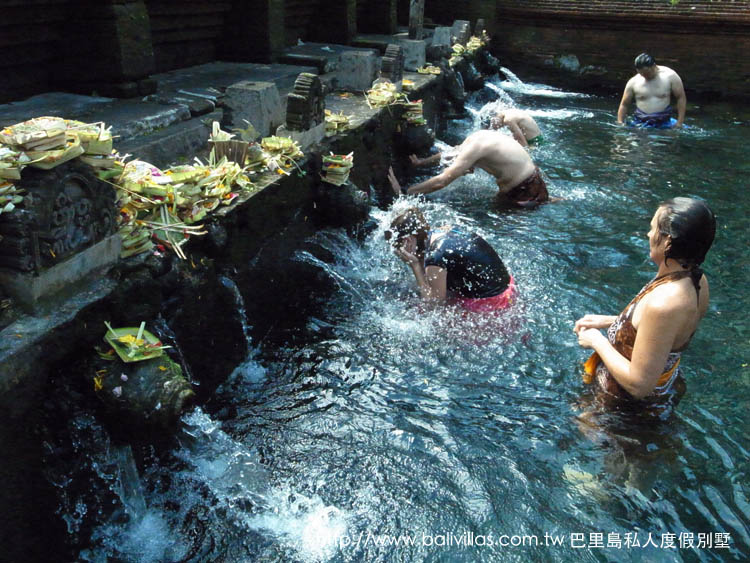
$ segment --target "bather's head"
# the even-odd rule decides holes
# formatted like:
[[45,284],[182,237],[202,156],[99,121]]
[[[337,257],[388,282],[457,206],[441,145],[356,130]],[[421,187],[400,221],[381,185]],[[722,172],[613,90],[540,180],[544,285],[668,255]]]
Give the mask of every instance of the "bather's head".
[[646,53],[641,53],[636,57],[634,62],[636,71],[648,80],[654,78],[658,72],[658,68],[656,63],[652,56]]
[[659,235],[671,237],[664,258],[675,259],[681,263],[701,265],[714,240],[716,227],[716,220],[714,214],[703,200],[685,197],[677,197],[661,203],[656,213]]
[[686,269],[690,269],[696,287],[702,273],[700,266],[704,261],[707,253],[714,241],[716,226],[716,220],[714,214],[703,200],[685,197],[677,197],[661,203],[652,220],[652,231],[655,231],[651,239],[652,259],[656,248],[660,248],[664,261],[675,260]]
[[406,249],[419,254],[423,254],[425,249],[429,230],[429,225],[421,212],[415,206],[407,209],[394,218],[390,226],[390,230],[385,232],[385,238],[391,242],[394,247],[409,246],[414,246],[414,249]]

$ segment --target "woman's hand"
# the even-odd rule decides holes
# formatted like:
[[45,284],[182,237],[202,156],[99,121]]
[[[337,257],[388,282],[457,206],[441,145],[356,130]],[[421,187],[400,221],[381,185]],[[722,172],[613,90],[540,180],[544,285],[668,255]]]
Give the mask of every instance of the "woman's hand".
[[599,330],[595,328],[581,328],[575,332],[577,332],[579,345],[584,348],[595,348],[596,343],[601,339],[605,338]]
[[598,329],[604,329],[609,327],[616,320],[616,316],[606,315],[587,314],[575,322],[573,331],[578,334],[583,329],[589,328]]
[[413,167],[421,167],[423,164],[423,159],[422,159],[418,157],[414,154],[410,154],[409,157],[410,162]]
[[394,251],[397,257],[406,263],[410,265],[415,264],[419,264],[420,262],[419,258],[415,254],[411,253],[404,248],[404,246],[397,246]]

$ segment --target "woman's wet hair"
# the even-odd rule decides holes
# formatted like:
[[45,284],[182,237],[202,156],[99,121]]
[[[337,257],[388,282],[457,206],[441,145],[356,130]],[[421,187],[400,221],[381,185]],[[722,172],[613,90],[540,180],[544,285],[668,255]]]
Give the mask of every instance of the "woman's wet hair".
[[414,234],[417,238],[417,252],[421,253],[424,252],[429,229],[429,225],[421,212],[415,206],[407,209],[394,218],[390,226],[390,230],[385,231],[384,235],[386,240],[390,240],[393,237],[395,237],[394,245],[399,245],[404,238]]
[[680,263],[682,267],[690,270],[694,286],[699,290],[699,283],[703,272],[700,266],[704,261],[707,253],[715,239],[716,223],[715,215],[704,201],[698,199],[683,197],[676,197],[660,204],[659,208],[660,212],[657,219],[658,230],[661,235],[668,235],[671,239],[665,250],[665,260],[673,259]]
[[656,65],[656,63],[652,56],[646,53],[640,53],[635,59],[635,68],[638,69],[649,67]]

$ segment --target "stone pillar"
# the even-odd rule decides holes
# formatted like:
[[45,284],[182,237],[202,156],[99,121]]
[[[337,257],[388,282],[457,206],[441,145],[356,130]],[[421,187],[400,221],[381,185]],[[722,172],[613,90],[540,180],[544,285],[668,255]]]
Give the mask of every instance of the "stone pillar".
[[424,8],[424,0],[410,0],[409,25],[409,39],[414,40],[421,40],[423,36]]
[[132,97],[153,93],[156,89],[156,83],[148,77],[154,70],[154,58],[150,22],[146,5],[143,0],[102,0],[96,3],[77,3],[71,5],[66,27],[67,35],[76,39],[67,42],[62,56],[64,61],[57,72],[58,80],[74,91],[89,93],[96,91],[101,95],[117,97]]
[[243,62],[271,62],[283,51],[285,44],[285,0],[235,0],[231,11],[227,12],[225,27],[225,40],[220,50],[223,60]]
[[357,92],[361,92],[370,88],[377,75],[379,68],[379,58],[375,51],[356,50],[358,51],[348,51],[342,52],[339,63],[338,70],[338,80],[337,89]]
[[454,43],[459,43],[465,46],[470,37],[471,30],[470,27],[470,22],[466,20],[456,20],[453,24],[451,30],[452,35]]
[[414,40],[398,37],[398,43],[402,49],[404,64],[404,69],[411,71],[415,71],[426,64],[426,40]]
[[481,38],[486,32],[487,27],[484,18],[478,18],[475,25],[474,36]]
[[434,31],[432,42],[432,45],[438,47],[446,46],[451,47],[451,27],[437,27]]
[[224,99],[225,113],[225,120],[230,125],[236,127],[246,127],[244,120],[248,120],[262,137],[273,133],[278,125],[282,123],[284,116],[284,110],[278,90],[275,84],[270,82],[243,81],[232,85],[227,88]]

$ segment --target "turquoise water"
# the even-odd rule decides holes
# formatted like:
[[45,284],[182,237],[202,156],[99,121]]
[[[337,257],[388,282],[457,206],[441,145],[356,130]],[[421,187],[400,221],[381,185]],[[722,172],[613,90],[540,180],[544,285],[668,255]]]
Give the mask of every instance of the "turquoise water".
[[[149,458],[140,476],[134,474],[128,451],[100,455],[118,469],[111,488],[113,503],[123,506],[119,516],[100,524],[80,559],[104,561],[108,556],[129,561],[684,561],[746,560],[750,555],[748,368],[747,284],[748,248],[745,188],[749,111],[728,105],[689,106],[686,130],[649,132],[615,126],[616,100],[525,84],[509,72],[510,80],[496,78],[469,104],[470,118],[449,123],[441,141],[453,144],[476,127],[487,102],[530,109],[548,142],[532,154],[549,179],[550,193],[564,200],[530,211],[497,211],[489,203],[496,188],[483,172],[464,178],[420,204],[432,224],[455,223],[475,229],[498,250],[522,291],[519,305],[511,316],[488,323],[449,309],[421,307],[408,269],[388,251],[381,235],[393,211],[373,211],[379,227],[362,245],[335,230],[317,234],[318,242],[337,257],[332,265],[301,252],[295,259],[319,264],[339,287],[320,316],[307,319],[307,342],[285,349],[252,348],[246,361],[204,407],[186,416],[177,448]],[[571,326],[585,312],[616,314],[653,275],[645,233],[658,202],[678,194],[705,197],[718,216],[717,239],[705,266],[711,285],[712,305],[682,362],[689,389],[671,420],[644,428],[620,422],[599,432],[582,433],[575,421],[588,394],[580,380],[580,364],[588,354],[578,347]],[[66,498],[63,516],[74,533],[83,518],[75,498]],[[76,422],[80,432],[92,432],[93,423],[84,417]]]

